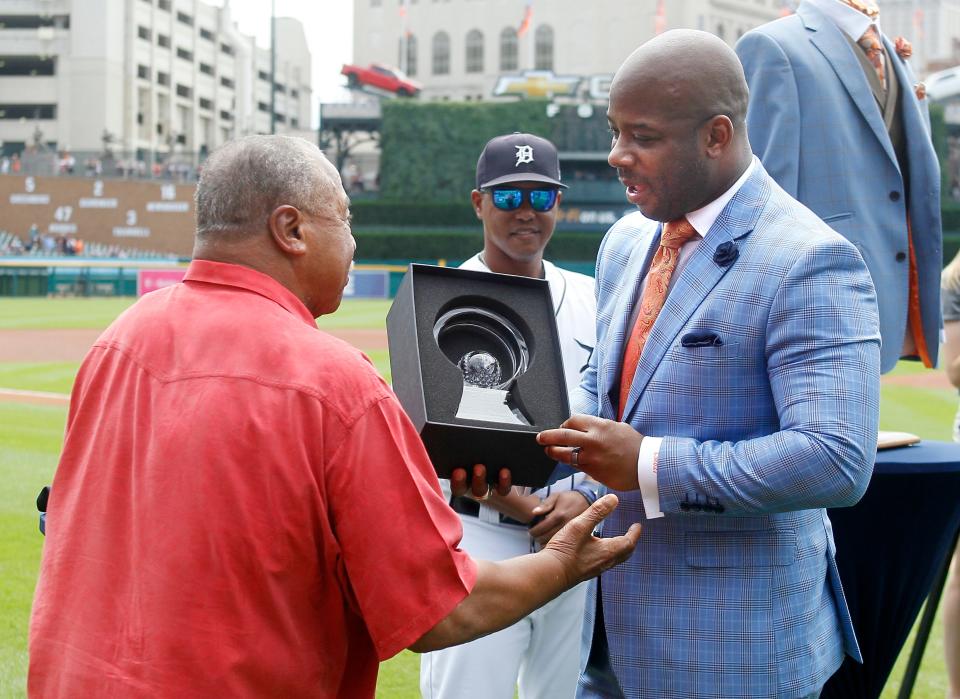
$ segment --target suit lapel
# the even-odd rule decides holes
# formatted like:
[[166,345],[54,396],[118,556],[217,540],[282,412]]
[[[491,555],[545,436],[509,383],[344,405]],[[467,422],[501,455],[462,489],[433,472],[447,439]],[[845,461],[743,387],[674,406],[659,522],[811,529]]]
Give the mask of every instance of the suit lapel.
[[921,134],[925,140],[929,140],[930,135],[921,111],[921,107],[914,91],[914,77],[906,64],[897,54],[894,44],[884,35],[882,39],[888,55],[888,69],[892,69],[900,86],[900,94],[901,114],[904,127],[905,136]]
[[860,112],[869,127],[880,142],[888,156],[896,164],[896,158],[883,119],[864,71],[852,47],[840,29],[813,7],[803,2],[798,9],[797,14],[808,31],[810,41],[829,63]]
[[630,286],[625,286],[617,301],[607,334],[611,339],[603,364],[600,379],[600,414],[615,419],[616,413],[615,401],[619,399],[619,389],[620,373],[625,343],[632,329],[630,322],[634,305],[639,299],[637,294],[641,282],[659,245],[660,235],[662,228],[662,223],[644,245],[643,241],[633,247],[622,277]]
[[[939,166],[936,153],[931,142],[930,125],[923,104],[917,99],[914,89],[915,77],[910,67],[896,53],[892,43],[884,37],[883,41],[891,57],[889,63],[896,75],[901,87],[899,105],[907,160],[911,165],[907,173],[901,174],[910,179],[911,191],[922,192],[939,189]],[[925,196],[912,199],[910,206],[911,212],[923,206],[917,202],[925,200]],[[934,193],[932,209],[938,210],[939,195]]]
[[717,248],[724,243],[736,243],[752,231],[763,207],[770,195],[770,187],[768,177],[759,162],[755,160],[755,170],[723,210],[679,275],[654,323],[640,358],[624,412],[624,421],[629,421],[639,399],[667,351],[674,343],[677,336],[719,281],[736,263],[721,265],[714,261]]

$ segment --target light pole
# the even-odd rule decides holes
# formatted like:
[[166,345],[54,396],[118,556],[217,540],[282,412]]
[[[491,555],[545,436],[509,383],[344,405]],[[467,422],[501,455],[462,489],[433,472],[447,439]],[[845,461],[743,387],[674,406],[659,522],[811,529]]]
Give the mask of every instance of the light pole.
[[270,79],[270,131],[271,135],[276,134],[276,29],[275,24],[276,20],[275,11],[275,0],[271,0],[271,19],[270,23],[271,39],[271,43],[270,58],[271,62]]

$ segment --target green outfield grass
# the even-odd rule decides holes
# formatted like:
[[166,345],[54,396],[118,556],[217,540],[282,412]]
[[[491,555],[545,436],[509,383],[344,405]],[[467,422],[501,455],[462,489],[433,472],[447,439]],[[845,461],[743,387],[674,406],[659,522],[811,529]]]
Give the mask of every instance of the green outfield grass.
[[47,362],[41,363],[11,362],[9,363],[0,363],[0,387],[9,389],[26,390],[59,393],[69,393],[79,367],[79,362]]
[[[135,299],[126,297],[94,298],[57,299],[35,298],[18,299],[12,298],[0,298],[0,330],[10,329],[105,328],[116,316],[131,305]],[[345,300],[340,312],[319,319],[318,325],[323,328],[385,328],[385,318],[390,300]]]
[[70,298],[58,299],[36,298],[0,298],[0,329],[48,329],[71,328],[104,328],[118,315],[136,300],[129,297],[108,297],[106,298]]
[[321,317],[318,321],[318,326],[327,329],[385,329],[385,320],[391,301],[383,300],[355,299],[357,300],[345,300],[338,311],[331,315]]
[[62,408],[30,406],[0,401],[0,533],[0,656],[0,698],[24,697],[26,662],[26,638],[28,617],[38,568],[42,538],[37,528],[38,520],[34,502],[39,490],[51,480],[62,440],[66,411]]
[[[33,501],[40,488],[51,481],[61,443],[67,409],[19,404],[0,400],[0,592],[0,699],[24,696],[27,624],[42,542]],[[131,303],[132,299],[0,299],[0,329],[102,328]],[[886,385],[882,389],[881,428],[913,432],[927,439],[948,440],[958,397],[955,391]],[[0,363],[0,387],[65,393],[69,390],[79,364],[68,362],[43,363]],[[392,699],[417,699],[418,693],[419,656],[405,651],[381,666],[377,696]],[[938,616],[913,696],[922,699],[939,699],[945,695],[946,683],[942,645],[942,626]],[[383,328],[389,301],[345,301],[339,312],[318,322],[326,329]],[[904,651],[881,697],[894,699],[907,655]],[[388,359],[386,350],[363,348],[380,372],[388,376]],[[892,375],[908,375],[926,371],[914,364],[901,363]]]

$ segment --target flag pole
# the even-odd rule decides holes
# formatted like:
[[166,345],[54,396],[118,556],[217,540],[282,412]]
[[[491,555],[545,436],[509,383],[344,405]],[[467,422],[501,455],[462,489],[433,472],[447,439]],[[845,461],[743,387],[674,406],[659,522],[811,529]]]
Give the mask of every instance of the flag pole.
[[408,70],[408,43],[407,4],[407,0],[400,0],[399,14],[401,19],[400,28],[400,54],[398,64],[401,71],[406,75]]
[[[526,3],[523,17],[520,25],[517,31],[518,41],[524,38],[527,34],[531,34],[530,30],[532,25],[532,0]],[[527,50],[529,61],[529,70],[535,70],[535,38],[531,35],[527,42]]]

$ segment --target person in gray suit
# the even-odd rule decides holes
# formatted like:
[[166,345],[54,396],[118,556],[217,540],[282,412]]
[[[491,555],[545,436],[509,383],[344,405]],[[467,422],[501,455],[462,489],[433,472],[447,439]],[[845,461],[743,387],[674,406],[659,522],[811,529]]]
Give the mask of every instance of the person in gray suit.
[[906,59],[910,47],[900,39],[893,41],[880,32],[878,8],[872,0],[802,0],[795,14],[762,26],[744,35],[735,46],[751,90],[747,121],[752,147],[769,174],[788,192],[857,246],[867,263],[878,294],[882,340],[882,372],[890,371],[901,356],[921,359],[929,367],[936,363],[940,325],[939,286],[942,252],[939,164],[931,142],[927,102]]

